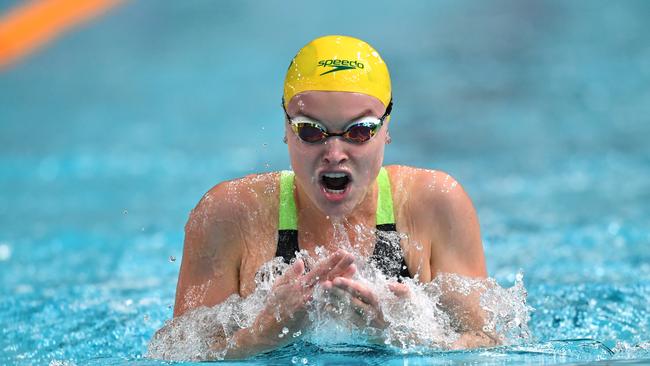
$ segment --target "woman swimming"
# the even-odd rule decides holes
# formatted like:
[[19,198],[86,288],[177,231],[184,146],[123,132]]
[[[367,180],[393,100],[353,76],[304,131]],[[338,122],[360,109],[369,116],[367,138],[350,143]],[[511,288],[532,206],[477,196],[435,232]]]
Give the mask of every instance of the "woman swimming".
[[[277,337],[287,331],[298,334],[309,327],[308,309],[317,287],[333,298],[348,299],[359,324],[380,330],[387,327],[376,293],[355,275],[362,260],[378,268],[390,281],[387,288],[399,298],[408,299],[409,289],[399,281],[407,276],[425,284],[442,272],[483,279],[487,275],[477,216],[469,198],[460,185],[446,173],[404,166],[382,166],[385,145],[390,143],[389,129],[392,104],[390,76],[386,65],[376,50],[361,40],[345,36],[325,36],[312,41],[301,49],[293,59],[286,74],[282,104],[285,112],[285,137],[293,171],[254,175],[218,184],[207,193],[192,212],[187,224],[184,250],[177,289],[174,316],[178,317],[195,308],[220,304],[232,295],[249,296],[256,290],[256,274],[263,265],[276,257],[282,257],[290,266],[274,285],[272,294],[251,325],[222,338],[214,337],[213,349],[227,349],[226,358],[243,358],[280,347],[292,341],[292,337]],[[457,316],[462,334],[456,347],[494,344],[495,338],[481,330],[482,320],[476,304],[469,304],[463,316]],[[447,299],[448,303],[458,308],[458,299]],[[329,254],[320,259],[316,254],[319,249]],[[299,251],[307,253],[307,257],[295,255]]]

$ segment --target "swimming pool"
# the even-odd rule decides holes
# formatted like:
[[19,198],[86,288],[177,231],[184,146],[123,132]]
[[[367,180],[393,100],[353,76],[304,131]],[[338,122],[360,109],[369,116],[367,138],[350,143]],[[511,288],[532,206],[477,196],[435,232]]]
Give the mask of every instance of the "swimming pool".
[[386,162],[442,169],[457,177],[471,195],[480,216],[489,274],[505,287],[511,287],[520,268],[523,272],[531,312],[531,343],[471,352],[423,352],[403,355],[386,349],[349,345],[299,345],[250,361],[255,364],[344,364],[353,363],[400,365],[471,363],[578,363],[602,360],[650,360],[650,148],[646,140],[650,134],[650,46],[648,42],[650,5],[642,1],[611,4],[591,2],[424,2],[407,6],[390,3],[333,3],[329,9],[300,2],[247,2],[207,4],[198,0],[173,3],[130,2],[63,38],[0,75],[0,364],[162,364],[143,358],[150,337],[171,315],[187,212],[214,183],[253,172],[287,169],[288,161],[282,138],[279,102],[282,78],[291,54],[315,35],[334,33],[358,35],[378,48],[393,71],[395,107]]

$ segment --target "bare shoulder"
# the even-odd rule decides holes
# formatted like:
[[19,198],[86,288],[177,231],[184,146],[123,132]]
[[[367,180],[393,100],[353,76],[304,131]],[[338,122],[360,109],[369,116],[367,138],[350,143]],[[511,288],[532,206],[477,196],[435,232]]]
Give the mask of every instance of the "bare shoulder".
[[449,174],[440,170],[434,170],[397,165],[387,167],[396,200],[408,204],[412,214],[421,215],[431,218],[433,213],[444,216],[448,214],[461,213],[458,211],[474,211],[471,200],[459,182]]
[[202,198],[190,214],[188,225],[201,224],[208,223],[208,227],[221,221],[234,221],[241,222],[250,221],[252,213],[263,213],[259,211],[273,211],[271,206],[277,206],[279,183],[278,173],[256,174],[220,183],[211,188]]
[[393,187],[395,205],[402,208],[401,215],[408,217],[408,221],[413,223],[413,230],[419,233],[425,232],[427,237],[431,244],[432,263],[432,273],[452,272],[470,276],[485,276],[485,267],[483,250],[480,234],[480,228],[476,211],[470,198],[459,182],[445,171],[424,169],[406,166],[387,166]]

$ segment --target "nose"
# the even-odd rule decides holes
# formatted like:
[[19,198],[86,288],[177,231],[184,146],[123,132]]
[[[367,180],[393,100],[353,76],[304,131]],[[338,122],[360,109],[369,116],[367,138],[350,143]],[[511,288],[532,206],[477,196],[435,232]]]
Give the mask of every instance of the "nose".
[[345,148],[346,146],[345,142],[342,141],[340,137],[331,137],[324,142],[324,148],[325,150],[322,158],[324,163],[328,165],[341,165],[348,161],[348,156]]

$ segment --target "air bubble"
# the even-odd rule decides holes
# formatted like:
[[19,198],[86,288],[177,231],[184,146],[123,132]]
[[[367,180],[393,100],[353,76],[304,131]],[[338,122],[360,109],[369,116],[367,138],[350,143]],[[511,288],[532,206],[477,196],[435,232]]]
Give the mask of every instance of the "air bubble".
[[302,334],[300,330],[298,331],[293,333],[292,336],[293,338],[297,338],[298,337],[302,335],[300,334]]
[[176,260],[175,256],[171,255],[169,257],[169,261],[171,262],[175,262]]
[[126,209],[124,209],[123,212],[124,215],[127,215],[128,214],[128,210]]

